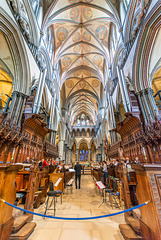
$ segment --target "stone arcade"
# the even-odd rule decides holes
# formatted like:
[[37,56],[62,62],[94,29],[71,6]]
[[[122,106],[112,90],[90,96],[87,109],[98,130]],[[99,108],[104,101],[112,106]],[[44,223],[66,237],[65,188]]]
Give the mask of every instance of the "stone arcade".
[[[161,0],[155,0],[0,0],[0,200],[0,240],[41,239],[80,240],[129,239],[161,240],[161,43]],[[57,190],[63,191],[63,202],[61,206],[58,198],[56,205],[56,215],[65,216],[83,217],[101,215],[126,209],[150,201],[147,205],[135,211],[131,211],[114,218],[94,221],[72,223],[67,221],[61,222],[36,217],[14,209],[5,204],[2,199],[27,210],[43,213],[47,196],[52,185]],[[81,189],[74,189],[74,173],[73,168],[77,161],[82,165],[82,182]],[[101,180],[106,184],[106,203],[99,208],[102,193],[95,187],[95,181]],[[107,161],[108,178],[106,179],[101,166],[102,161]]]

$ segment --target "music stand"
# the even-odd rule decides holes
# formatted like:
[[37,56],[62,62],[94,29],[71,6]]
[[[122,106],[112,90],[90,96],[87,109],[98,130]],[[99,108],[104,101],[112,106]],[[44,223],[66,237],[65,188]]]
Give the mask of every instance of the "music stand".
[[98,181],[96,182],[95,182],[97,186],[100,190],[103,190],[103,197],[102,202],[99,207],[101,207],[103,203],[107,204],[106,201],[106,197],[105,192],[106,186],[101,182],[103,181]]

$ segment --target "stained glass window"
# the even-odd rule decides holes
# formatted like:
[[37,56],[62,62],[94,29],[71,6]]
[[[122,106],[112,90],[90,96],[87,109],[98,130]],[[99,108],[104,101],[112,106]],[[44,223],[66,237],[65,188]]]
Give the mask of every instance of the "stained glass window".
[[88,115],[87,117],[84,113],[82,114],[76,118],[75,123],[74,125],[77,126],[88,126],[93,125],[92,121],[90,119]]

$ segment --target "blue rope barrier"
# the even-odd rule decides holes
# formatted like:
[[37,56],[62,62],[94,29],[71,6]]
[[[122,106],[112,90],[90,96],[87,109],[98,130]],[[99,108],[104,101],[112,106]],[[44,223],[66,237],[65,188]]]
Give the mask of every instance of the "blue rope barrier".
[[37,213],[24,209],[21,208],[9,203],[2,199],[0,199],[0,201],[1,201],[9,206],[22,211],[28,213],[42,217],[47,218],[49,218],[61,220],[90,220],[104,218],[113,216],[128,212],[133,210],[144,206],[148,204],[151,201],[148,201],[144,203],[128,209],[118,212],[106,215],[91,217],[74,218],[57,217],[52,216],[48,215],[44,215],[44,214]]

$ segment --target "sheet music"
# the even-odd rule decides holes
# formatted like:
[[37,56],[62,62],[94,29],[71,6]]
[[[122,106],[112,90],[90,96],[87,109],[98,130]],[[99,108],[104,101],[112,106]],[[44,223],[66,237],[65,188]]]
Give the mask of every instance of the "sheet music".
[[54,186],[57,187],[60,182],[62,179],[63,178],[59,178],[55,184]]
[[103,185],[102,181],[97,181],[96,184],[97,185],[99,189],[103,189],[106,188],[104,184]]
[[74,179],[70,179],[68,183],[66,184],[71,185],[73,183]]

